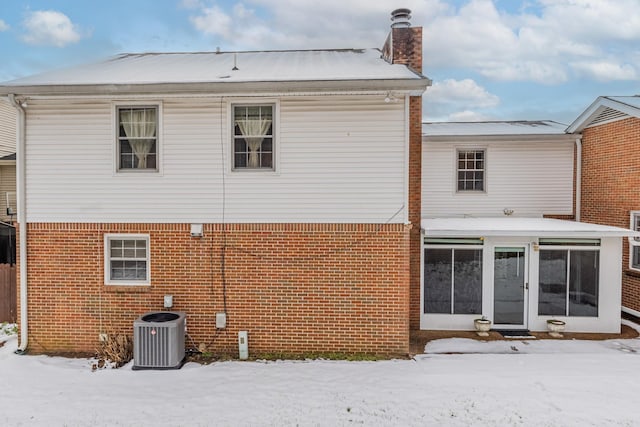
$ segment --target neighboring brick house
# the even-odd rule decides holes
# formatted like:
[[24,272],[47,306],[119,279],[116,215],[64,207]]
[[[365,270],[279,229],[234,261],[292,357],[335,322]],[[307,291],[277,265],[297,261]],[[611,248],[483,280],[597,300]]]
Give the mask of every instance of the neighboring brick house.
[[[640,193],[637,186],[640,175],[640,96],[603,96],[596,99],[569,127],[568,131],[582,137],[582,192],[581,215],[583,221],[611,225],[640,231]],[[622,250],[622,310],[640,318],[640,241],[630,239],[624,243]]]
[[495,329],[545,331],[549,319],[565,320],[567,332],[620,332],[620,250],[623,238],[632,233],[626,229],[566,220],[574,217],[574,163],[576,137],[565,132],[565,125],[549,121],[499,121],[494,122],[425,123],[423,129],[423,148],[422,227],[424,231],[423,248],[423,285],[418,293],[412,293],[412,324],[418,324],[421,329],[472,330],[475,319],[484,316],[491,320]]
[[[431,81],[422,75],[422,29],[410,27],[408,9],[394,12],[391,33],[383,49],[144,54],[125,54],[102,62],[15,80],[0,85],[0,93],[12,101],[27,132],[18,138],[20,251],[21,348],[36,352],[93,351],[101,333],[132,331],[132,321],[146,311],[162,309],[165,295],[173,295],[173,310],[186,311],[190,344],[205,345],[215,352],[237,352],[238,331],[248,330],[251,353],[340,352],[394,354],[409,352],[409,294],[420,283],[420,232],[421,96]],[[216,329],[216,313],[227,313],[226,328]]]

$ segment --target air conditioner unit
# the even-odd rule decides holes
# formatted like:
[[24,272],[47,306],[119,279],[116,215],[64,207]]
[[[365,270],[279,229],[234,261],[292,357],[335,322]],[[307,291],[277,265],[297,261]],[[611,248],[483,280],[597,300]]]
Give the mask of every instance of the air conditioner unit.
[[186,314],[182,312],[173,312],[162,311],[146,313],[134,321],[134,340],[133,344],[134,356],[134,364],[132,369],[136,370],[143,369],[180,369],[184,363],[185,357],[185,344]]

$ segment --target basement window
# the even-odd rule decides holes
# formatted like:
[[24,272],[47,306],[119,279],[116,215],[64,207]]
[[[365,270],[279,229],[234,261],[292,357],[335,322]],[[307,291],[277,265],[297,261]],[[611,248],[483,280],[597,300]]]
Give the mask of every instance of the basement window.
[[146,285],[150,284],[150,259],[149,236],[145,235],[119,234],[109,234],[105,236],[105,283],[113,285]]

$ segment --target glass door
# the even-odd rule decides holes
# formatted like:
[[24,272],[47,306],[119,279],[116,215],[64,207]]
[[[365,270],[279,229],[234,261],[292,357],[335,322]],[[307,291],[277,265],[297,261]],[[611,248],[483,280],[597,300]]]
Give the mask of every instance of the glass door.
[[527,246],[510,246],[508,247],[496,247],[494,251],[494,317],[493,322],[495,327],[506,329],[526,329],[526,299],[528,287],[528,273]]

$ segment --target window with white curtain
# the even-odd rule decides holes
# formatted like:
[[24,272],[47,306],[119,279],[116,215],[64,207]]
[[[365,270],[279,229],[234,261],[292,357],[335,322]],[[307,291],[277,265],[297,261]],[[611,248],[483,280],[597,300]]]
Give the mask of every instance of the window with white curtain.
[[250,104],[252,105],[234,105],[232,109],[233,113],[233,170],[248,170],[252,169],[259,170],[274,170],[274,105]]
[[158,171],[158,108],[154,106],[119,106],[117,110],[117,132],[118,137],[117,145],[118,171],[137,170]]

